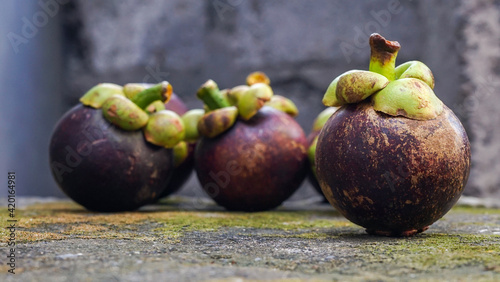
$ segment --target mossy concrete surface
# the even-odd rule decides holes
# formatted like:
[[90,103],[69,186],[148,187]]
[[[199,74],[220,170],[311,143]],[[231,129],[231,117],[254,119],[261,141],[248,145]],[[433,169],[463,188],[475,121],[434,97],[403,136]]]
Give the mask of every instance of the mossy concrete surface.
[[[243,278],[250,280],[302,281],[361,280],[466,280],[489,281],[500,280],[500,210],[457,206],[426,232],[410,238],[388,238],[367,235],[363,229],[346,220],[327,204],[305,201],[289,203],[274,211],[254,213],[227,212],[208,202],[195,202],[186,198],[172,198],[134,212],[104,214],[89,212],[70,201],[56,201],[32,204],[16,211],[16,275],[9,274],[7,263],[9,230],[3,228],[0,232],[2,250],[0,272],[0,281],[187,281],[200,280],[233,281]],[[8,213],[0,213],[0,220],[6,224]]]

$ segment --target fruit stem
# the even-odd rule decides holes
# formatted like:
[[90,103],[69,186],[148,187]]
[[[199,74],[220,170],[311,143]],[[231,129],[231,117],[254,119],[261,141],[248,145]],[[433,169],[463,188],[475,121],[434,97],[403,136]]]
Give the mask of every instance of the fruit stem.
[[159,100],[165,103],[169,100],[173,92],[172,87],[168,82],[164,81],[144,90],[136,94],[131,100],[133,102],[143,110],[148,106],[155,101]]
[[369,69],[370,71],[378,73],[385,76],[388,80],[392,81],[395,80],[395,63],[398,52],[400,48],[400,44],[396,41],[389,41],[377,33],[373,33],[370,37],[369,42],[371,49],[371,53]]
[[197,97],[202,100],[209,110],[214,110],[230,106],[229,102],[224,97],[219,89],[217,84],[213,80],[209,80],[203,84],[197,92]]
[[269,77],[263,72],[257,71],[248,75],[246,79],[247,85],[250,86],[257,83],[263,83],[269,85],[270,85],[270,81]]

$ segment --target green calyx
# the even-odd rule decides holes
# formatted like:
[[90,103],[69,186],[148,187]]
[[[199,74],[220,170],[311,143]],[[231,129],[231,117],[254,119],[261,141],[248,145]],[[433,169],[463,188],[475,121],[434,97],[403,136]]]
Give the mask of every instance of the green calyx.
[[251,86],[258,83],[263,83],[269,85],[270,85],[270,81],[269,77],[263,72],[258,71],[250,73],[247,77],[246,80],[248,86]]
[[395,68],[395,62],[400,46],[397,41],[389,41],[378,34],[371,34],[370,39],[371,55],[369,71],[354,70],[346,72],[333,80],[324,95],[323,102],[326,106],[340,106],[351,103],[358,103],[368,98],[372,99],[374,110],[393,116],[403,116],[411,119],[424,120],[435,119],[443,110],[443,104],[432,90],[434,86],[434,78],[430,69],[424,64],[418,61],[409,61]]
[[381,112],[394,116],[403,116],[418,120],[427,120],[437,117],[443,110],[443,104],[437,97],[432,90],[424,81],[414,78],[403,78],[392,82],[386,87],[373,96],[372,100],[374,109]]
[[405,63],[404,63],[395,68],[396,79],[409,78],[415,78],[421,80],[427,84],[433,90],[435,81],[431,70],[427,66],[421,62],[417,61],[410,61]]
[[324,106],[335,107],[350,103],[358,103],[382,89],[390,82],[385,76],[374,72],[358,70],[353,70],[345,73],[336,78],[329,86],[323,99]]
[[182,141],[178,143],[178,144],[174,146],[173,151],[173,163],[175,169],[185,162],[189,154],[189,146],[187,142],[183,141]]
[[315,161],[315,154],[317,145],[318,137],[319,136],[316,136],[311,144],[308,149],[308,157],[311,167],[312,170],[315,176],[316,176]]
[[313,123],[312,133],[313,132],[317,132],[321,130],[324,125],[328,120],[338,109],[338,107],[329,107],[325,109],[324,109],[316,118]]
[[161,111],[166,109],[165,104],[165,103],[160,100],[156,100],[146,107],[146,111],[151,114],[157,112]]
[[102,105],[102,109],[103,115],[108,121],[122,129],[131,131],[139,129],[143,127],[147,124],[149,118],[148,114],[131,101],[124,96],[115,94],[108,98]]
[[205,106],[207,106],[208,110],[214,110],[230,106],[229,102],[227,100],[224,96],[219,89],[218,85],[212,80],[209,80],[201,86],[197,92],[197,97],[204,102]]
[[269,106],[286,113],[291,116],[293,117],[297,116],[299,112],[296,106],[293,102],[293,101],[287,98],[280,95],[273,95],[270,100],[266,104],[265,102],[265,106]]
[[205,112],[204,110],[198,109],[194,109],[187,112],[181,117],[183,121],[185,128],[185,136],[184,140],[188,142],[195,142],[197,141],[199,137],[198,124],[199,120],[204,116]]
[[137,94],[152,86],[152,84],[138,83],[128,83],[123,86],[123,92],[125,96],[129,99],[133,99]]
[[[205,113],[201,118],[197,115],[198,120],[197,129],[197,133],[204,136],[212,138],[224,132],[233,126],[238,117],[242,120],[246,121],[255,116],[262,107],[266,105],[275,108],[295,117],[298,113],[298,109],[292,101],[282,96],[275,96],[271,87],[269,78],[263,72],[253,72],[247,78],[247,85],[239,85],[229,89],[220,90],[216,83],[212,80],[209,80],[202,85],[197,92],[197,97],[203,101]],[[193,137],[195,131],[193,128]]]
[[165,104],[170,98],[172,94],[172,86],[165,81],[155,85],[151,84],[129,83],[123,87],[115,84],[107,83],[102,83],[95,86],[86,93],[80,100],[82,104],[96,108],[101,108],[104,118],[111,123],[124,130],[131,131],[142,129],[146,140],[150,143],[168,148],[172,148],[178,143],[184,139],[185,131],[183,121],[178,115],[173,112],[165,110]]
[[185,134],[185,128],[181,117],[172,111],[167,110],[163,110],[153,114],[150,116],[146,126],[143,129],[146,140],[153,144],[164,147],[169,148],[174,148],[179,142],[183,141]]
[[314,175],[316,175],[315,162],[315,155],[319,132],[323,127],[324,125],[328,120],[339,108],[337,107],[329,107],[325,109],[316,117],[316,118],[313,123],[312,134],[316,135],[313,140],[308,149],[308,158]]
[[234,125],[238,116],[238,110],[235,106],[227,107],[211,111],[205,114],[200,118],[198,122],[197,127],[199,134],[211,138],[215,137],[226,131]]
[[165,103],[169,100],[172,94],[173,90],[169,82],[164,81],[151,87],[145,89],[138,93],[133,96],[130,100],[136,104],[142,109],[144,109],[148,106],[155,101],[159,100]]
[[258,111],[259,109],[263,107],[266,102],[270,101],[273,95],[273,91],[271,87],[264,83],[258,83],[251,85],[249,89],[244,93],[238,101],[237,106],[239,112],[239,116],[244,120],[248,120],[254,116]]
[[100,83],[92,88],[88,91],[80,98],[80,102],[85,105],[95,108],[101,108],[102,104],[109,98],[113,95],[124,95],[123,88],[122,86],[110,83]]
[[168,82],[164,82],[151,86],[151,85],[131,83],[127,84],[123,87],[115,84],[107,83],[102,83],[95,86],[82,96],[80,100],[82,104],[96,108],[102,108],[103,114],[108,121],[125,130],[136,130],[141,128],[146,125],[148,118],[146,111],[153,113],[164,109],[163,103],[169,100],[172,94],[172,87]]
[[237,105],[238,102],[242,96],[250,87],[246,85],[238,85],[228,90],[227,94],[227,98],[230,104],[234,106]]

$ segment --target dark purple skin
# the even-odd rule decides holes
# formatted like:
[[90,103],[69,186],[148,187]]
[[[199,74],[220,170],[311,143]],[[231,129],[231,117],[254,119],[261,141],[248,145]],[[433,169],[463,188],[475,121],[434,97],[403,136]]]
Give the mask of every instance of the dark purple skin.
[[[317,192],[323,196],[323,202],[327,203],[328,201],[324,195],[322,191],[318,181],[313,171],[311,164],[308,159],[309,166],[308,164],[309,169],[307,177],[309,181],[313,187]],[[319,135],[320,131],[313,131],[307,136],[308,146],[310,146],[311,145],[315,138]]]
[[423,231],[449,211],[459,198],[467,182],[470,166],[470,145],[465,131],[457,117],[445,106],[443,113],[433,120],[422,121],[401,117],[393,117],[375,111],[369,102],[346,105],[338,110],[327,122],[320,133],[316,150],[317,177],[325,195],[332,205],[351,221],[366,228],[368,233],[391,236],[410,236]]
[[[174,169],[173,176],[167,184],[166,189],[161,193],[160,198],[166,197],[178,191],[185,183],[189,178],[193,170],[194,166],[194,149],[197,143],[189,144],[189,152],[188,156],[184,162],[179,166]],[[170,100],[165,104],[166,109],[174,112],[181,116],[186,113],[188,109],[180,98],[174,93],[173,93]]]
[[185,183],[190,177],[194,167],[194,154],[196,143],[188,143],[188,155],[185,161],[180,165],[174,169],[173,175],[167,185],[166,189],[161,193],[160,198],[166,197],[178,191]]
[[51,139],[49,151],[50,162],[53,175],[60,188],[73,200],[91,211],[109,212],[130,211],[155,201],[163,191],[173,171],[172,166],[173,158],[172,151],[152,144],[146,141],[141,130],[133,131],[126,131],[113,126],[103,117],[101,109],[96,109],[79,104],[68,111],[60,120],[56,126]]
[[198,143],[195,153],[195,168],[202,188],[220,205],[229,210],[240,211],[260,211],[272,209],[278,206],[295,192],[303,181],[307,173],[307,157],[306,153],[307,141],[303,130],[293,118],[282,112],[266,106],[248,121],[237,120],[234,126],[227,131],[214,138],[203,137]]

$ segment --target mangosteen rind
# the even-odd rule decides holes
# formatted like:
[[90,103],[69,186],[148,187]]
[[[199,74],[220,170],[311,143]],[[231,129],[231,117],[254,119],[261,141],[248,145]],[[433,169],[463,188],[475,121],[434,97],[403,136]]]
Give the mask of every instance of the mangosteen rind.
[[443,114],[432,120],[422,121],[414,120],[403,117],[395,117],[376,112],[369,102],[347,105],[338,110],[325,125],[319,136],[316,153],[317,176],[323,192],[332,205],[351,221],[368,229],[382,232],[401,233],[410,230],[422,230],[443,216],[458,200],[467,182],[470,166],[470,145],[466,134],[457,117],[446,106]]
[[163,191],[172,173],[172,150],[156,146],[145,141],[141,131],[125,131],[109,123],[102,115],[100,110],[85,106],[80,104],[69,110],[57,124],[53,133],[49,149],[49,154],[52,172],[56,181],[63,192],[76,202],[88,209],[93,211],[112,212],[134,210],[144,205],[155,201]]
[[213,138],[203,137],[198,143],[195,154],[195,169],[202,188],[220,205],[229,210],[248,211],[259,211],[272,209],[278,206],[296,191],[306,176],[307,170],[306,150],[307,142],[303,131],[293,118],[286,114],[270,107],[263,107],[257,114],[248,121],[238,120],[232,128]]

